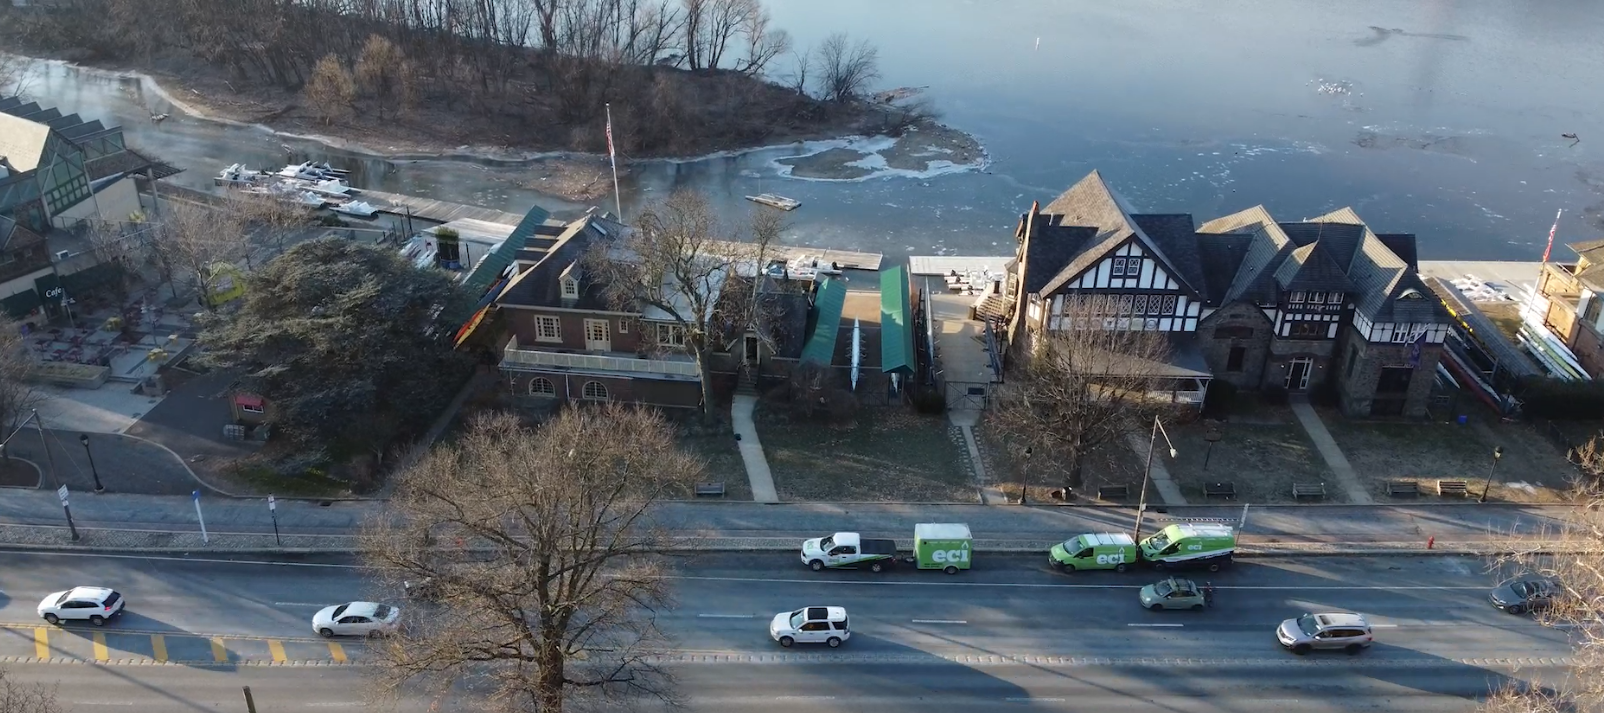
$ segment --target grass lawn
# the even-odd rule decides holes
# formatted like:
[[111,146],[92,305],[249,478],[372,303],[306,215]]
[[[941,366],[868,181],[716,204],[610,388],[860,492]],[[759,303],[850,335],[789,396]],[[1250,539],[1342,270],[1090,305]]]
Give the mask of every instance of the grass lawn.
[[352,491],[348,482],[311,472],[292,477],[280,475],[267,465],[244,463],[239,467],[226,470],[231,477],[229,487],[234,488],[244,485],[253,492],[234,492],[239,495],[263,495],[272,494],[279,497],[310,498],[335,498],[352,496]]
[[780,499],[792,501],[883,501],[978,502],[978,496],[958,432],[942,417],[923,417],[896,408],[858,410],[854,424],[841,427],[792,420],[761,403],[755,422]]
[[[679,440],[682,447],[702,458],[706,465],[700,482],[723,482],[725,487],[725,499],[750,501],[752,496],[744,464],[733,436],[727,428],[716,429],[716,433],[710,433],[703,429],[686,426],[681,428]],[[693,493],[686,493],[683,497],[690,498],[694,497]]]
[[0,460],[0,486],[32,488],[39,487],[41,480],[41,472],[32,463],[13,457]]
[[[1302,428],[1295,424],[1277,425],[1231,422],[1218,425],[1200,422],[1168,429],[1178,455],[1170,460],[1161,435],[1155,455],[1155,462],[1161,460],[1190,503],[1205,503],[1204,483],[1230,481],[1235,487],[1238,502],[1267,503],[1292,502],[1291,489],[1293,483],[1326,483],[1328,502],[1342,502],[1342,492]],[[1207,437],[1211,429],[1216,431],[1219,439],[1211,448]]]
[[1444,423],[1351,421],[1326,410],[1320,415],[1357,475],[1381,500],[1385,480],[1415,480],[1422,483],[1424,493],[1435,493],[1436,479],[1468,480],[1473,495],[1478,495],[1493,466],[1495,446],[1504,448],[1489,499],[1531,502],[1553,502],[1563,500],[1575,473],[1559,448],[1528,424],[1491,422],[1474,417],[1470,424]]

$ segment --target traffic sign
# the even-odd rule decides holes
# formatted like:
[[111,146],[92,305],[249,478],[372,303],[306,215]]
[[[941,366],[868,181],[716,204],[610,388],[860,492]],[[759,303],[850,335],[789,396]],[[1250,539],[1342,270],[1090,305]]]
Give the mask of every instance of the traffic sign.
[[57,494],[62,504],[67,506],[69,497],[69,492],[66,485],[62,485],[57,489]]
[[276,504],[275,499],[273,495],[269,495],[267,498],[267,503],[271,511],[272,510],[276,510]]

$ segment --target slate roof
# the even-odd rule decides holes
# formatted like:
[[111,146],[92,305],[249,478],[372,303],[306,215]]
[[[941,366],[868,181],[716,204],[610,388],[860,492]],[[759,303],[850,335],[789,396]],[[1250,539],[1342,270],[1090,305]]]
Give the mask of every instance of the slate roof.
[[1169,258],[1170,266],[1180,273],[1179,277],[1205,299],[1209,297],[1201,268],[1193,217],[1189,214],[1138,214],[1130,216],[1137,225]]
[[1262,205],[1261,205],[1206,222],[1196,230],[1200,233],[1229,234],[1243,234],[1252,236],[1243,260],[1225,293],[1213,296],[1215,303],[1220,304],[1241,300],[1264,304],[1276,302],[1271,274],[1275,264],[1289,252],[1292,242]]
[[47,125],[34,122],[0,111],[0,156],[4,157],[9,165],[19,172],[24,173],[35,170],[42,158],[51,129]]
[[1209,295],[1216,301],[1227,292],[1238,269],[1246,255],[1254,236],[1239,234],[1200,234],[1196,235],[1200,264]]
[[1081,226],[1067,226],[1059,224],[1064,216],[1052,215],[1035,215],[1034,222],[1028,213],[1023,220],[1036,232],[1026,246],[1028,269],[1025,276],[1025,292],[1039,295],[1047,286],[1096,235],[1097,228]]
[[[594,280],[582,279],[578,300],[565,303],[562,297],[559,276],[574,263],[583,260],[587,252],[603,234],[590,223],[592,217],[578,220],[557,237],[557,241],[539,257],[538,262],[517,274],[495,302],[499,305],[520,307],[566,307],[575,309],[608,311],[610,307],[603,288]],[[507,258],[509,265],[521,250],[528,254],[527,243],[532,240],[544,243],[550,230],[546,223],[549,214],[537,207],[531,209],[503,246],[514,246]]]
[[0,250],[18,250],[44,241],[44,238],[27,227],[4,215],[0,215]]
[[1327,253],[1323,242],[1315,242],[1293,249],[1273,274],[1282,291],[1350,292],[1354,286],[1343,269]]
[[[1195,263],[1195,244],[1174,233],[1179,221],[1172,216],[1156,216],[1151,225],[1164,231],[1163,240],[1155,240],[1133,217],[1133,211],[1124,200],[1109,188],[1098,171],[1094,171],[1041,210],[1052,226],[1082,226],[1094,228],[1096,232],[1074,249],[1072,259],[1045,283],[1038,293],[1052,293],[1096,263],[1125,241],[1134,238],[1146,251],[1154,256],[1189,291],[1201,295],[1195,266],[1189,270],[1172,258],[1171,250],[1184,250],[1190,262]],[[1189,230],[1190,216],[1185,219]]]

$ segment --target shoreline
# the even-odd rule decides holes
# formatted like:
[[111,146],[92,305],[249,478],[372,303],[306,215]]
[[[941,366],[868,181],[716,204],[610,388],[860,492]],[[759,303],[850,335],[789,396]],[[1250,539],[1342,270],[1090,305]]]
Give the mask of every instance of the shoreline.
[[[521,151],[485,144],[469,144],[453,148],[409,147],[378,148],[370,142],[331,134],[277,128],[239,111],[230,111],[206,100],[206,96],[173,75],[136,69],[118,69],[51,58],[25,57],[30,61],[102,78],[138,82],[140,87],[188,118],[250,130],[285,141],[305,142],[364,158],[409,163],[443,162],[466,163],[502,169],[532,169],[541,173],[518,183],[526,188],[573,201],[587,201],[611,191],[610,185],[597,189],[598,182],[611,184],[607,154],[566,151]],[[660,163],[682,164],[790,149],[798,152],[770,162],[780,177],[822,181],[860,181],[875,177],[928,176],[983,168],[990,162],[977,138],[958,130],[927,119],[900,137],[832,133],[799,137],[768,144],[715,151],[697,155],[619,159],[620,178],[628,174],[630,165]],[[907,162],[913,151],[895,151],[904,138],[942,136],[941,150],[956,152],[972,159],[968,162],[918,169]],[[888,144],[850,156],[838,153],[819,159],[833,148],[881,143]],[[879,167],[872,164],[881,153],[887,154]],[[867,159],[871,165],[851,166]],[[549,181],[570,185],[539,185]],[[597,165],[604,180],[595,177]],[[183,96],[184,88],[196,96]]]

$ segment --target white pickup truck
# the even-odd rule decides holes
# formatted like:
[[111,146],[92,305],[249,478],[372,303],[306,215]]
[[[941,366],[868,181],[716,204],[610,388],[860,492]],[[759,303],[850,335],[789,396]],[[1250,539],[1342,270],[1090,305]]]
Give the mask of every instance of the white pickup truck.
[[873,572],[880,572],[895,562],[897,552],[895,540],[889,539],[877,539],[861,538],[858,533],[839,532],[827,537],[810,539],[802,542],[801,561],[816,572],[826,568],[852,568],[862,566]]

